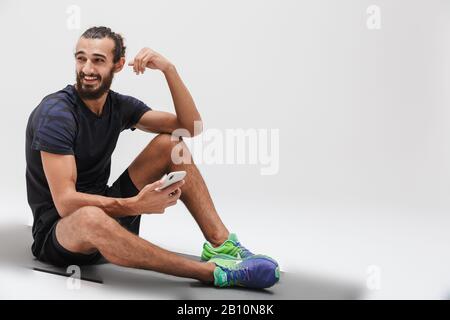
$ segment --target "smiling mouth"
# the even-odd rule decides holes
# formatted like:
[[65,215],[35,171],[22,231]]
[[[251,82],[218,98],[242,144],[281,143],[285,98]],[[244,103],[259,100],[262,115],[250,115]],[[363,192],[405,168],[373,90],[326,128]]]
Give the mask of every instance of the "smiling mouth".
[[96,76],[85,76],[82,78],[84,82],[89,83],[89,84],[97,82],[99,78]]

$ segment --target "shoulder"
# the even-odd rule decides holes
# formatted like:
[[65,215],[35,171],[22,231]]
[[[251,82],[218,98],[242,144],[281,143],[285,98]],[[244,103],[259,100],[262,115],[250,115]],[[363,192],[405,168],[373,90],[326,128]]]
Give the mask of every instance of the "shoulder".
[[75,94],[73,90],[72,86],[68,86],[63,89],[48,95],[43,98],[39,105],[43,110],[50,111],[54,109],[57,110],[73,110],[76,103]]
[[74,119],[75,113],[75,99],[71,90],[68,85],[67,87],[63,89],[45,96],[36,108],[35,112],[36,116],[40,118],[45,117],[57,117],[65,119]]
[[67,87],[63,89],[45,96],[42,100],[29,116],[29,129],[34,130],[38,130],[44,127],[53,126],[65,126],[69,128],[75,128],[77,123],[75,109],[75,101],[68,85]]
[[129,106],[133,107],[136,106],[138,107],[143,106],[147,107],[147,105],[141,100],[137,98],[130,95],[123,94],[115,92],[111,90],[111,96],[113,99],[114,103],[124,107],[125,108]]

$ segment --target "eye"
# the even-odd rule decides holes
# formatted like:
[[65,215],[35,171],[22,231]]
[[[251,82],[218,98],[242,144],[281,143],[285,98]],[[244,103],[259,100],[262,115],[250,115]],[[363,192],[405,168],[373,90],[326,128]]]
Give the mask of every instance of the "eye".
[[97,63],[103,63],[104,61],[104,60],[100,58],[96,58],[95,61]]
[[78,60],[76,61],[84,61],[87,60],[83,57],[82,56],[78,56],[76,59]]

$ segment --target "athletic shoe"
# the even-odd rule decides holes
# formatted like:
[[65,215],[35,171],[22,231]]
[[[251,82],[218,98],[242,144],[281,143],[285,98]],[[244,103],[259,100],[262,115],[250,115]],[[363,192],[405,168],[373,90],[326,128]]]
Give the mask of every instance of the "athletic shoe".
[[253,256],[254,254],[244,247],[240,243],[235,233],[230,233],[227,240],[220,246],[215,249],[209,242],[205,242],[203,246],[203,250],[200,258],[204,261],[208,261],[213,257],[219,254],[223,255],[224,254],[240,259],[244,259]]
[[214,271],[214,285],[218,287],[228,287],[237,286],[251,288],[267,288],[272,286],[279,281],[280,275],[279,266],[271,259],[261,256],[252,256],[245,259],[240,259],[234,258],[228,255],[217,255],[208,261],[208,263],[215,263],[216,267]]

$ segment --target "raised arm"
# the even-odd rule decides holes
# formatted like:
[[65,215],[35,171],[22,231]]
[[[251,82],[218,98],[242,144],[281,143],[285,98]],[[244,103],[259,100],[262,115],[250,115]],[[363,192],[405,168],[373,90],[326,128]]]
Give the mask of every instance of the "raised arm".
[[142,130],[158,133],[171,133],[176,129],[182,128],[187,130],[188,134],[182,134],[182,136],[194,136],[202,133],[202,120],[192,97],[173,64],[160,54],[149,48],[143,48],[129,64],[137,74],[144,73],[146,68],[155,69],[162,71],[167,81],[171,94],[175,109],[176,115],[171,113],[158,111],[148,112],[142,116],[136,127]]

